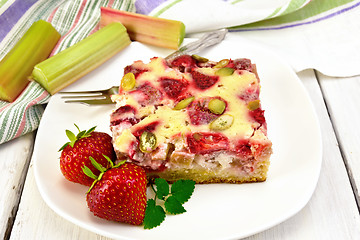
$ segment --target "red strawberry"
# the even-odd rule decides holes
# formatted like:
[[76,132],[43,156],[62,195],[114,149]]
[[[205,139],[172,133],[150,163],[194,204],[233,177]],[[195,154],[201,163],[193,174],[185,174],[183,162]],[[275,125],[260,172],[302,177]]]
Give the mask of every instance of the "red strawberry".
[[68,130],[65,131],[70,141],[65,144],[59,151],[61,151],[60,162],[60,168],[62,173],[67,180],[89,186],[90,186],[94,180],[87,176],[83,173],[82,168],[84,165],[91,169],[96,174],[100,173],[91,163],[89,159],[90,155],[92,157],[99,163],[105,167],[109,167],[109,163],[103,155],[109,156],[113,160],[117,159],[113,148],[111,136],[105,133],[101,132],[95,132],[95,126],[87,131],[80,131],[76,124],[75,125],[80,132],[75,136],[75,134]]
[[100,168],[101,172],[102,172],[98,178],[91,173],[88,169],[84,168],[84,172],[96,179],[86,195],[87,204],[90,210],[95,216],[109,220],[114,221],[127,223],[135,225],[141,225],[144,219],[147,200],[146,194],[147,180],[145,170],[139,166],[131,163],[126,163],[122,162],[114,166],[109,158],[109,162],[113,165],[110,169]]

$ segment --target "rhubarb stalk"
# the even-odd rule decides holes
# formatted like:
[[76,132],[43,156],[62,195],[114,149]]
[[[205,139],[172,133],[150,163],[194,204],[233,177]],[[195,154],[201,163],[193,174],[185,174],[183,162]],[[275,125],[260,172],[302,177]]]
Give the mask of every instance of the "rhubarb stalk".
[[0,99],[10,102],[13,102],[25,88],[29,83],[28,79],[35,65],[48,57],[60,38],[60,35],[51,24],[43,20],[39,20],[33,24],[16,44],[0,62]]
[[131,40],[138,41],[144,43],[171,49],[178,49],[182,42],[184,38],[185,34],[185,27],[183,23],[179,21],[155,17],[139,14],[102,7],[101,10],[101,14],[100,25],[104,26],[113,22],[121,22],[125,26],[127,30]]
[[131,42],[124,26],[120,23],[114,23],[108,25],[72,46],[36,65],[32,73],[32,78],[45,88],[52,95],[74,82],[89,72],[93,70],[130,44]]

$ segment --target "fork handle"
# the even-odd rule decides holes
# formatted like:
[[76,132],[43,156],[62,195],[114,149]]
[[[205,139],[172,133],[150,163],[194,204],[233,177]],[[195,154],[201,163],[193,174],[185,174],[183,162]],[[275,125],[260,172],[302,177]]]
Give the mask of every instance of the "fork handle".
[[169,61],[179,56],[187,54],[190,55],[195,54],[202,51],[202,50],[218,43],[222,41],[225,37],[228,31],[227,29],[220,29],[222,30],[218,30],[206,33],[198,40],[190,43],[182,47],[178,50],[171,54],[166,57],[165,59]]

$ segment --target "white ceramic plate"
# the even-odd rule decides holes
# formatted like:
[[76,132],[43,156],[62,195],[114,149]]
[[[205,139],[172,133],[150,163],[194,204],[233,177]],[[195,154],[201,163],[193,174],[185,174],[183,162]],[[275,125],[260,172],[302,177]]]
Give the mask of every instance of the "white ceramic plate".
[[[242,184],[238,185],[226,184],[197,185],[193,196],[185,205],[187,212],[181,215],[167,217],[161,226],[151,230],[145,230],[141,227],[107,221],[93,216],[87,208],[85,197],[86,187],[69,182],[62,176],[59,166],[59,149],[66,141],[65,128],[75,131],[74,122],[83,130],[98,125],[97,130],[109,132],[109,116],[113,105],[88,107],[80,104],[65,104],[57,94],[52,97],[46,109],[37,134],[34,157],[34,166],[36,181],[43,199],[55,212],[71,222],[96,233],[113,238],[126,239],[228,239],[245,237],[267,229],[291,217],[305,206],[314,191],[320,172],[322,157],[322,151],[320,131],[315,111],[302,84],[290,67],[272,54],[257,46],[239,41],[224,41],[224,42],[202,53],[206,57],[215,60],[244,57],[250,58],[257,66],[262,86],[261,99],[268,125],[268,134],[273,143],[273,153],[267,181],[262,183]],[[150,47],[137,43],[133,44],[100,67],[64,90],[79,90],[102,89],[119,84],[124,67],[139,59],[147,61],[154,56],[167,56],[168,51]]]

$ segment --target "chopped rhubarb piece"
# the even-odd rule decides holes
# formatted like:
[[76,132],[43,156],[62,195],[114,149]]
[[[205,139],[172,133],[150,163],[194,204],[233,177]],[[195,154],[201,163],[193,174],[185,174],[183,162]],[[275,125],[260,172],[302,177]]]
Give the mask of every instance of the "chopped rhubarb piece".
[[100,25],[105,26],[113,22],[121,22],[126,28],[131,39],[137,41],[157,46],[173,49],[178,49],[182,42],[184,38],[185,34],[185,27],[182,22],[173,20],[160,18],[139,14],[102,7],[101,10],[101,16]]

